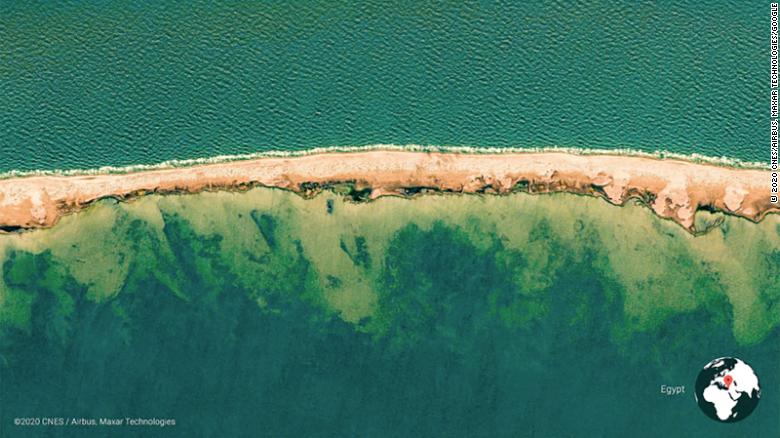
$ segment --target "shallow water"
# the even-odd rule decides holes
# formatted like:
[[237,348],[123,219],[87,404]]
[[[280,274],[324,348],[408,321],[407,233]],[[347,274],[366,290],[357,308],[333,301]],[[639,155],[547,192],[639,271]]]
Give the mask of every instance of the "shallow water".
[[[772,436],[780,432],[780,404],[774,395],[780,387],[780,341],[777,270],[780,265],[780,218],[772,215],[758,225],[730,216],[704,236],[694,237],[636,204],[617,208],[597,199],[571,195],[427,196],[413,199],[385,198],[366,204],[351,204],[328,192],[309,200],[278,189],[254,189],[244,193],[208,193],[184,196],[147,196],[126,205],[104,200],[81,214],[66,217],[55,228],[0,238],[2,379],[0,387],[3,426],[17,416],[173,417],[178,426],[165,432],[183,436],[434,436],[562,436],[647,435],[692,436],[724,434],[725,428],[701,414],[691,393],[698,370],[712,358],[728,355],[746,359],[758,373],[765,395],[752,417],[728,427],[728,434]],[[660,385],[686,385],[686,395],[662,396]],[[104,434],[105,429],[78,431]]]
[[332,146],[355,146],[381,143],[437,145],[604,148],[726,156],[751,162],[768,160],[768,50],[769,6],[760,2],[716,1],[712,2],[680,1],[631,5],[619,1],[485,2],[400,2],[392,7],[377,1],[336,4],[325,1],[291,2],[160,1],[134,5],[111,0],[90,5],[74,1],[46,2],[4,2],[0,8],[0,96],[0,173],[12,170],[88,169],[107,165],[122,166],[276,150],[291,151]]

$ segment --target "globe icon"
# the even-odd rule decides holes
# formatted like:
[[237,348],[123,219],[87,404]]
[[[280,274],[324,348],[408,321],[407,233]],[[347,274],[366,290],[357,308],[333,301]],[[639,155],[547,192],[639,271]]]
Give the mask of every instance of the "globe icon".
[[731,357],[722,357],[711,361],[699,372],[695,386],[695,398],[700,408],[708,417],[720,422],[734,422],[739,421],[749,416],[757,406],[760,399],[760,389],[758,377],[750,366],[740,359]]

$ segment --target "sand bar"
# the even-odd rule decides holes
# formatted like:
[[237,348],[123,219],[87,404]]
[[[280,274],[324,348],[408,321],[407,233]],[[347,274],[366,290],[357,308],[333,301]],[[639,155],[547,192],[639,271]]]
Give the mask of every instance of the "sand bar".
[[694,231],[694,216],[698,209],[717,210],[756,221],[780,208],[769,200],[769,171],[725,167],[674,160],[612,155],[581,155],[553,152],[533,153],[478,154],[389,151],[349,152],[292,157],[259,159],[121,174],[78,176],[37,176],[0,180],[0,226],[5,232],[53,226],[64,214],[77,211],[102,198],[110,197],[125,200],[151,193],[194,193],[205,190],[240,189],[256,186],[278,187],[309,195],[331,184],[350,183],[368,199],[386,195],[408,195],[424,192],[490,193],[501,194],[519,190],[535,193],[568,192],[597,196],[619,205],[632,198],[642,199],[658,215],[675,221],[690,231]]

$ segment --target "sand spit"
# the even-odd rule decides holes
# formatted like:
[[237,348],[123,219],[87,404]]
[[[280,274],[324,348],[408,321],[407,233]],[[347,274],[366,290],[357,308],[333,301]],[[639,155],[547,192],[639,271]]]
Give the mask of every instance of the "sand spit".
[[769,201],[769,171],[733,168],[666,159],[605,155],[579,155],[553,152],[533,153],[475,154],[391,151],[370,151],[257,159],[133,173],[80,176],[39,176],[0,180],[0,226],[5,232],[53,226],[65,213],[77,211],[102,198],[111,197],[124,200],[150,193],[194,193],[206,190],[241,189],[257,186],[278,187],[309,195],[331,186],[347,182],[355,198],[370,199],[386,195],[408,196],[422,192],[491,193],[499,194],[525,190],[532,193],[567,192],[597,196],[619,205],[632,198],[639,198],[661,217],[672,219],[693,233],[695,211],[702,209],[721,211],[755,221],[780,208]]

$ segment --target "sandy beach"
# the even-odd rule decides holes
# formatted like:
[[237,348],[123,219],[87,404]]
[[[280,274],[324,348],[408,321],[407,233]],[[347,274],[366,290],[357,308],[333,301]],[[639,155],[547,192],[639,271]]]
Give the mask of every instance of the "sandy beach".
[[642,200],[659,216],[673,220],[690,231],[694,231],[694,216],[698,209],[715,210],[757,221],[769,213],[780,211],[780,207],[769,202],[769,171],[732,168],[674,160],[610,155],[580,155],[561,153],[466,154],[386,151],[349,153],[332,153],[294,157],[260,159],[131,173],[82,176],[38,176],[0,180],[0,226],[5,232],[53,226],[64,214],[75,212],[102,198],[110,197],[126,200],[152,193],[194,193],[205,190],[242,189],[256,186],[277,187],[308,195],[338,183],[350,183],[369,199],[387,195],[409,195],[424,192],[490,193],[502,194],[520,190],[532,193],[567,192],[601,197],[618,206],[633,198]]

